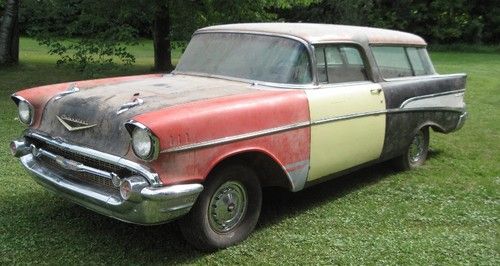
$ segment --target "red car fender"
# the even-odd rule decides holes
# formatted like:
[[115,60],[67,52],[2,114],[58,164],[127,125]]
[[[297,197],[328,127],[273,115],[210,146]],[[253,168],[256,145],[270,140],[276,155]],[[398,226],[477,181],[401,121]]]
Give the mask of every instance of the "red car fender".
[[[166,185],[171,184],[203,181],[213,168],[225,159],[246,152],[259,152],[267,156],[286,169],[286,165],[309,160],[310,130],[308,124],[310,119],[307,99],[305,93],[300,90],[286,90],[257,90],[249,94],[237,95],[185,104],[166,108],[137,116],[133,120],[141,123],[146,126],[159,138],[161,154],[150,166],[159,174],[162,181]],[[270,134],[260,134],[269,130]],[[277,131],[272,129],[283,129]]]

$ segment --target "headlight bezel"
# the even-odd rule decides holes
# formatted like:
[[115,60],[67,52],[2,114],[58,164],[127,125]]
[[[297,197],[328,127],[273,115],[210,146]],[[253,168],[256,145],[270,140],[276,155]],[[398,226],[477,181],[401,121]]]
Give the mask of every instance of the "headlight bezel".
[[[142,124],[134,121],[129,121],[125,125],[131,137],[130,142],[133,151],[135,156],[142,160],[147,161],[152,161],[157,159],[159,155],[160,151],[159,139],[151,132],[151,130]],[[134,138],[136,130],[139,130],[147,136],[149,137],[150,144],[150,148],[149,153],[145,154],[140,154],[137,150],[137,148],[134,143]]]
[[[35,110],[33,106],[29,101],[22,97],[21,96],[13,95],[12,98],[16,104],[18,109],[18,115],[19,121],[25,125],[29,126],[33,125],[35,116]],[[20,108],[21,104],[25,104],[28,109],[29,115],[28,119],[23,119]]]

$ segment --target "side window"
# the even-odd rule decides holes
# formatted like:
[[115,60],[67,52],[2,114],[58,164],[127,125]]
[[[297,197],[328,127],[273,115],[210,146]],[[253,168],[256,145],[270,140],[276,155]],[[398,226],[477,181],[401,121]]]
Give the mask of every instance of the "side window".
[[326,61],[328,66],[337,65],[341,65],[343,64],[341,55],[340,51],[338,47],[330,46],[328,46],[324,48],[326,56]]
[[318,78],[320,83],[326,83],[327,81],[327,74],[326,69],[325,56],[324,49],[319,47],[315,49],[316,65],[317,63],[316,69],[317,67]]
[[356,48],[352,46],[342,45],[324,45],[315,47],[316,53],[317,70],[318,74],[319,82],[324,83],[335,83],[359,81],[364,81],[368,80],[365,64],[361,55],[361,52]]
[[373,53],[378,66],[381,73],[384,78],[395,78],[400,77],[413,76],[412,70],[410,64],[406,55],[404,47],[377,46],[372,48]]
[[416,76],[432,74],[434,71],[426,52],[425,48],[388,46],[375,46],[371,48],[378,66],[381,73],[384,78],[394,78],[412,76]]
[[357,49],[352,47],[343,47],[342,49],[346,57],[347,63],[351,65],[363,65],[363,61]]

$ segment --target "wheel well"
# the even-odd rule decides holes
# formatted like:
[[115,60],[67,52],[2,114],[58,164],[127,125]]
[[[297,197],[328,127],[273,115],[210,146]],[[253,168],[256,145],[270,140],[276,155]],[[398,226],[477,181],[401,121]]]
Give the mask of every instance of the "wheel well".
[[258,177],[262,187],[279,187],[284,188],[290,190],[292,187],[287,175],[282,167],[273,159],[267,155],[260,152],[246,152],[244,153],[240,153],[224,159],[216,164],[216,166],[209,172],[211,173],[215,170],[230,164],[235,164],[239,163],[250,167],[254,170]]

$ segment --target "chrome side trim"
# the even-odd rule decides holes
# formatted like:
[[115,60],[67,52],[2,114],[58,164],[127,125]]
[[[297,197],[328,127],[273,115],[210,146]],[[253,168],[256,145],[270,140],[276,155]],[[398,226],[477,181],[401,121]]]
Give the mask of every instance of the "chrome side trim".
[[65,142],[61,139],[56,139],[48,137],[36,132],[29,131],[26,132],[26,136],[34,138],[55,146],[59,148],[73,152],[112,164],[125,168],[131,171],[139,174],[143,176],[147,179],[151,186],[156,187],[161,186],[161,182],[159,177],[157,173],[155,173],[145,166],[129,160],[125,159],[121,157],[102,152],[92,149],[71,144]]
[[413,97],[406,100],[400,105],[400,108],[404,108],[405,106],[411,102],[418,100],[423,99],[431,98],[445,95],[454,94],[464,93],[465,91],[465,89],[460,89],[462,90],[455,90],[444,92],[431,94]]
[[443,111],[463,113],[465,109],[461,108],[437,107],[426,108],[397,108],[377,111],[356,113],[345,115],[325,118],[318,120],[301,122],[279,127],[271,128],[263,130],[237,135],[220,138],[212,140],[189,144],[170,148],[162,150],[160,153],[176,152],[208,147],[216,145],[220,145],[242,140],[260,137],[276,133],[278,133],[310,126],[314,126],[329,123],[363,117],[381,115],[391,113],[414,112],[437,111]]
[[161,151],[161,153],[174,152],[181,151],[190,150],[203,147],[207,147],[217,145],[224,144],[247,139],[264,136],[272,134],[305,127],[311,124],[307,121],[279,127],[278,127],[257,131],[238,135],[221,138],[213,140],[205,141],[197,143],[184,145],[176,147],[169,148]]
[[422,108],[397,108],[389,109],[385,112],[389,113],[393,113],[412,112],[433,111],[442,112],[452,112],[463,113],[466,109],[462,108],[442,107],[426,107]]
[[375,116],[385,114],[388,112],[385,110],[381,110],[379,111],[365,112],[359,113],[355,113],[351,114],[325,118],[317,120],[311,122],[311,125],[318,125],[339,121],[346,120],[363,117],[370,116]]

